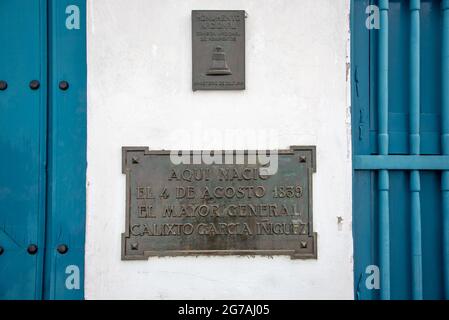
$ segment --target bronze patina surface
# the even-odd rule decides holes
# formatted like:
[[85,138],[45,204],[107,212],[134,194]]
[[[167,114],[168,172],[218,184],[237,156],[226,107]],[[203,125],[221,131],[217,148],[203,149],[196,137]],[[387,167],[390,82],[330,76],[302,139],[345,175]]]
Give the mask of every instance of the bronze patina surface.
[[[151,151],[145,147],[122,147],[122,171],[126,176],[126,228],[122,236],[122,260],[145,259],[151,256],[206,255],[289,255],[293,258],[317,258],[317,250],[316,235],[313,231],[312,194],[312,175],[316,170],[316,158],[315,147],[300,147],[296,146],[286,150],[277,151],[277,171],[273,174],[265,174],[266,164],[261,166],[260,161],[249,160],[251,155],[257,155],[257,152],[245,151],[229,152],[230,158],[215,158],[220,160],[211,164],[200,157],[194,159],[198,151],[186,153],[190,163],[174,164],[169,151]],[[237,160],[237,154],[246,156],[244,162]]]
[[241,10],[193,10],[192,17],[192,90],[241,90],[245,89],[245,11]]

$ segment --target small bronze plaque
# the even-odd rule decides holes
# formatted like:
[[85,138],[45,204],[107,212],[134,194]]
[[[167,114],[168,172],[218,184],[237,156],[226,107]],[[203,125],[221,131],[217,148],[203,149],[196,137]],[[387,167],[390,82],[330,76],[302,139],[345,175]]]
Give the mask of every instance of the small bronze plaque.
[[[201,151],[185,152],[182,160],[169,151],[150,151],[145,147],[123,147],[123,172],[126,176],[126,228],[122,236],[122,260],[145,259],[150,256],[207,255],[289,255],[293,258],[317,258],[317,244],[312,221],[312,173],[316,171],[315,158],[315,147],[292,147],[288,150],[280,150],[267,161],[266,153],[246,151],[223,152],[215,151],[213,161],[209,161],[211,152]],[[271,165],[271,173],[265,170]]]
[[245,89],[245,11],[239,10],[200,10],[202,11],[194,10],[192,14],[192,86],[193,90],[241,90]]

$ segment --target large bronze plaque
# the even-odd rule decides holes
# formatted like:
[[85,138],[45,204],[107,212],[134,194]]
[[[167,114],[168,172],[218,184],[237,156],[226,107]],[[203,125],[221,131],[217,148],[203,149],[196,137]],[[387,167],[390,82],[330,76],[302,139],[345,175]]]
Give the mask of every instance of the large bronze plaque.
[[[229,152],[220,158],[216,157],[214,162],[204,160],[199,151],[185,153],[187,162],[173,161],[169,151],[151,151],[145,147],[123,147],[122,164],[122,171],[126,176],[126,228],[122,236],[122,260],[145,259],[151,256],[206,255],[289,255],[293,258],[317,258],[317,250],[316,233],[313,232],[312,195],[312,174],[316,169],[315,147],[306,146],[277,151],[277,159],[271,158],[271,166],[276,161],[278,170],[267,175],[267,161],[253,160],[261,153],[248,151]],[[236,159],[243,154],[245,159]],[[215,156],[223,153],[215,152]]]
[[192,15],[192,90],[240,90],[245,89],[245,11],[241,10],[193,10]]

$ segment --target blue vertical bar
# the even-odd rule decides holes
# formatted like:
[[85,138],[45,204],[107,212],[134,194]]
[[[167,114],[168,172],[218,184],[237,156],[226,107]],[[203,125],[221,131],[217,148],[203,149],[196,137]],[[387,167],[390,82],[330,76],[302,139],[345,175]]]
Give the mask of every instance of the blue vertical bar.
[[[353,156],[361,154],[366,155],[370,154],[370,49],[370,33],[378,32],[374,29],[370,30],[366,25],[367,8],[376,9],[370,6],[370,0],[351,0],[351,85],[352,113],[351,117],[352,129]],[[377,216],[374,212],[371,189],[374,176],[372,171],[353,171],[353,227],[354,249],[354,292],[356,300],[368,300],[375,299],[378,294],[378,290],[370,290],[366,285],[367,278],[371,274],[366,272],[368,266],[377,265],[377,256],[373,246],[376,230],[373,216]]]
[[[449,155],[449,0],[442,0],[442,17],[443,21],[442,40],[442,109],[441,115],[442,127],[442,134],[441,138],[442,144],[442,155]],[[444,285],[445,298],[449,300],[449,171],[443,171],[441,180],[442,198],[443,228],[443,237]]]
[[[378,79],[379,83],[378,94],[379,99],[378,108],[378,134],[379,154],[384,155],[388,155],[389,140],[388,133],[388,20],[389,0],[379,0],[380,19],[379,42],[379,70]],[[380,287],[380,295],[381,299],[390,299],[390,250],[389,195],[389,175],[388,170],[380,170],[378,174],[379,204],[379,233],[380,231],[379,257],[381,277]]]
[[389,175],[388,170],[381,170],[378,172],[379,208],[379,230],[380,234],[379,241],[379,259],[381,276],[380,289],[380,298],[384,300],[390,299],[390,242],[389,219]]
[[410,76],[410,108],[409,127],[410,133],[409,137],[410,145],[410,154],[415,155],[420,155],[420,0],[410,0]]
[[86,190],[86,54],[86,37],[85,0],[49,0],[48,20],[49,30],[49,89],[48,176],[47,221],[44,294],[45,299],[84,299],[84,261]]
[[[34,1],[17,0],[13,1],[0,1],[0,80],[4,81],[0,94],[0,148],[1,152],[0,163],[0,299],[40,299],[42,295],[42,276],[45,247],[46,155],[47,75],[47,43],[46,30],[47,26],[46,11],[47,5],[46,0]],[[38,81],[39,85],[29,86],[32,80]],[[30,245],[35,245],[36,250],[29,251]]]
[[412,297],[416,300],[420,300],[423,298],[422,267],[422,259],[421,222],[420,189],[421,191],[420,182],[420,172],[414,169],[410,174],[411,207],[411,230],[412,270]]
[[[410,12],[410,102],[409,133],[410,154],[415,155],[420,155],[420,5],[420,0],[411,0],[409,4]],[[420,172],[414,169],[410,174],[411,210],[411,227],[412,283],[412,299],[419,300],[423,298],[422,285],[422,256],[421,221],[420,192]]]

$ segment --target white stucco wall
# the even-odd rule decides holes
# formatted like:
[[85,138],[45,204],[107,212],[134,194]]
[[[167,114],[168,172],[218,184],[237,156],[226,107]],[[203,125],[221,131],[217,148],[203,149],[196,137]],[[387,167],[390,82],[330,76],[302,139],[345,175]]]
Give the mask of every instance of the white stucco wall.
[[[349,48],[349,0],[89,0],[88,5],[88,128],[87,217],[85,287],[86,298],[213,299],[307,299],[320,298],[353,299],[351,207],[351,172],[350,125],[347,64]],[[287,148],[291,145],[317,145],[317,172],[313,178],[314,229],[318,234],[318,260],[292,260],[288,257],[185,257],[151,258],[147,261],[121,261],[121,234],[125,228],[125,177],[121,172],[121,146],[148,146],[153,149],[221,149]],[[246,28],[246,91],[191,91],[191,13],[192,9],[242,9],[247,11]],[[224,134],[241,129],[252,129],[238,140],[223,139]],[[180,129],[193,133],[180,136],[173,132]],[[337,223],[337,216],[343,217],[342,224]]]

